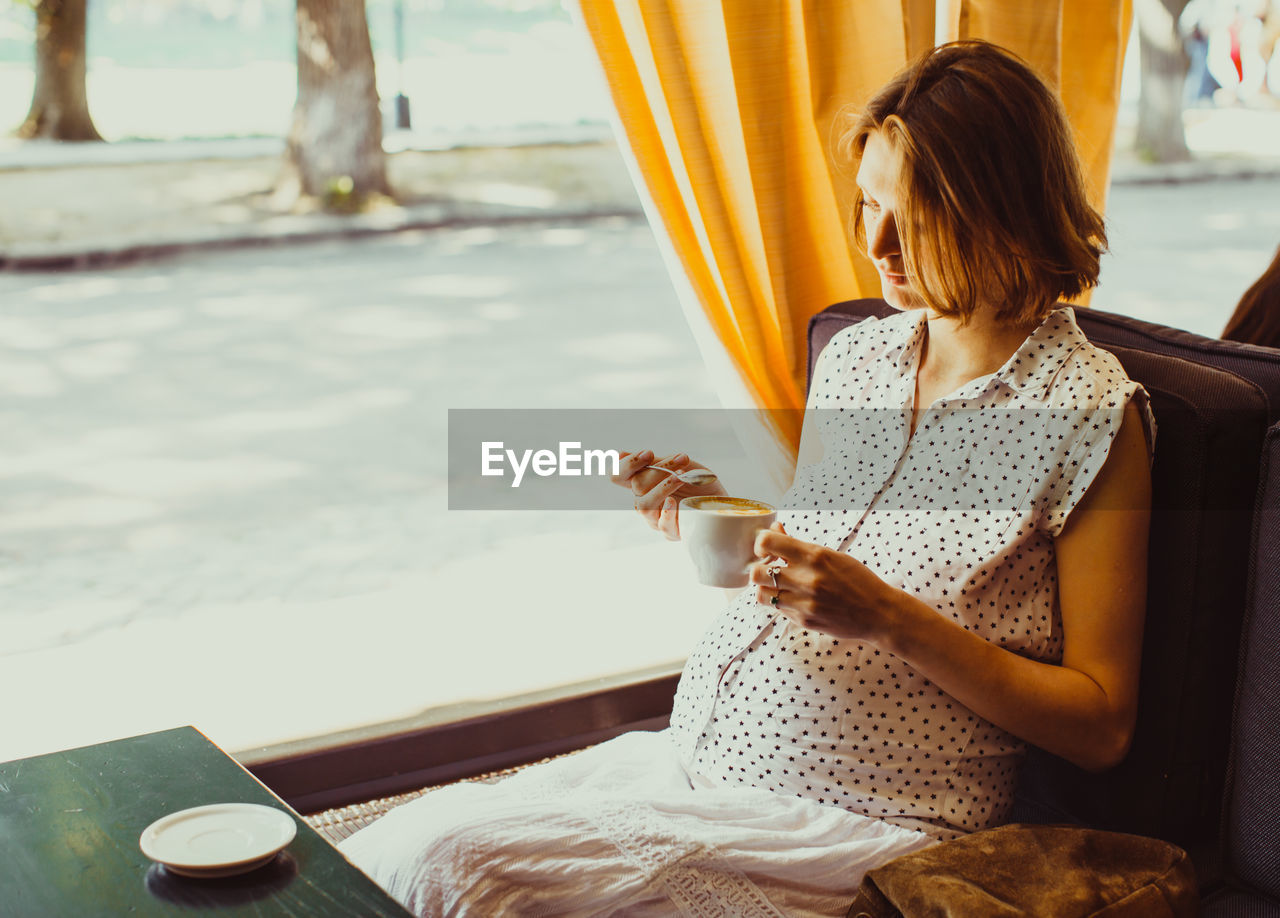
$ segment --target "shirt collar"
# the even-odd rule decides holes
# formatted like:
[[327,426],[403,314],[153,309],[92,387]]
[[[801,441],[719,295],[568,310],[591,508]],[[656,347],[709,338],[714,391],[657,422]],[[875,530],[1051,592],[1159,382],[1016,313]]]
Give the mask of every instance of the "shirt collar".
[[[1069,356],[1088,340],[1077,324],[1072,307],[1064,307],[1052,310],[1025,340],[1000,369],[993,374],[967,384],[962,391],[970,395],[987,388],[995,382],[1001,383],[1020,394],[1032,398],[1043,399],[1052,381]],[[891,319],[901,323],[902,333],[897,344],[887,350],[884,356],[896,363],[899,374],[908,375],[917,361],[927,327],[927,309],[914,309],[899,314]]]
[[1022,395],[1042,400],[1059,370],[1073,352],[1086,343],[1087,339],[1075,320],[1074,311],[1070,306],[1052,310],[1002,367],[994,373],[994,378]]
[[896,322],[901,327],[901,334],[897,336],[897,343],[887,349],[884,355],[887,359],[894,361],[900,374],[908,374],[916,362],[927,330],[927,309],[913,309],[898,313],[887,320]]

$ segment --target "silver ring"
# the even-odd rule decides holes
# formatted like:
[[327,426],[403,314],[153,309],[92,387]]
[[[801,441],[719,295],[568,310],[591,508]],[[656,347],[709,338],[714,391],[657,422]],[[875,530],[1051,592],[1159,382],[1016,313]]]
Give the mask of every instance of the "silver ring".
[[781,569],[778,565],[767,569],[767,573],[771,576],[774,589],[778,591],[778,575]]

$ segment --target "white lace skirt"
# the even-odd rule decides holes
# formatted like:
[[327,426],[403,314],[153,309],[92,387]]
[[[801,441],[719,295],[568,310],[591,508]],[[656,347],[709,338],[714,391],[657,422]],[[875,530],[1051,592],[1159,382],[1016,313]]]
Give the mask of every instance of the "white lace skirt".
[[829,806],[750,787],[694,786],[664,732],[627,734],[576,755],[524,770],[496,785],[460,784],[438,790],[394,810],[341,844],[342,852],[417,916],[686,916],[690,918],[771,918],[845,915],[865,870],[933,843],[932,837]]

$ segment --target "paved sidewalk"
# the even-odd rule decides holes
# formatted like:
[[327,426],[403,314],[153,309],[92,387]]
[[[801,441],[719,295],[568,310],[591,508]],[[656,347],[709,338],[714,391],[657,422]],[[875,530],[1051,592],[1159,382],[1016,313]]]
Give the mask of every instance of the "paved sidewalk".
[[1117,139],[1112,171],[1112,184],[1120,186],[1231,180],[1280,177],[1280,109],[1211,108],[1190,110],[1184,114],[1185,135],[1193,158],[1188,162],[1160,164],[1143,161],[1133,149],[1136,132],[1136,111],[1122,109],[1117,127]]
[[94,271],[0,273],[0,421],[8,445],[0,455],[1,697],[18,698],[0,734],[0,760],[191,722],[232,750],[415,715],[425,708],[517,694],[681,659],[721,597],[694,583],[684,551],[646,529],[620,490],[616,512],[449,511],[447,410],[467,407],[539,410],[705,408],[717,403],[648,227],[632,217],[576,222],[538,222],[177,255]]
[[[578,219],[612,215],[639,216],[642,207],[606,125],[585,125],[463,135],[396,133],[388,135],[389,175],[400,203],[358,215],[289,212],[273,196],[284,143],[278,138],[70,145],[0,141],[0,269],[39,270],[94,267],[195,248],[277,243],[418,229],[538,219]],[[1196,157],[1190,162],[1170,164],[1143,163],[1131,150],[1132,112],[1122,112],[1112,186],[1213,181],[1280,176],[1280,111],[1213,109],[1188,113],[1187,139]]]
[[617,148],[597,130],[560,131],[570,142],[426,150],[411,148],[389,153],[388,172],[399,202],[356,215],[291,211],[272,194],[280,171],[282,146],[279,140],[260,140],[62,146],[47,144],[0,146],[0,269],[47,270],[94,267],[189,249],[260,243],[267,244],[418,229],[540,219],[587,219],[614,215],[638,216],[642,208]]

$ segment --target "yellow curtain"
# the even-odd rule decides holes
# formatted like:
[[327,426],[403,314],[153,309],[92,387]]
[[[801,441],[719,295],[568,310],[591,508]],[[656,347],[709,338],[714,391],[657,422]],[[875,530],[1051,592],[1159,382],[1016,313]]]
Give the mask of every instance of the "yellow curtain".
[[[863,102],[913,55],[933,45],[935,0],[805,0],[801,2],[743,2],[739,0],[580,0],[580,15],[600,57],[623,132],[659,226],[678,259],[693,298],[770,431],[792,456],[798,443],[806,361],[807,319],[832,302],[880,293],[875,271],[861,254],[851,251],[847,222],[853,171],[832,159],[838,112]],[[1115,105],[1130,0],[1072,0],[1072,12],[1021,12],[1039,3],[952,0],[945,31],[992,38],[1013,48],[1056,80],[1061,67],[1081,67],[1085,75],[1068,79],[1068,111],[1081,129],[1098,188],[1104,191]],[[1097,14],[1100,7],[1121,11],[1108,20]]]
[[949,30],[950,37],[987,39],[1018,53],[1059,89],[1090,184],[1093,204],[1100,210],[1105,210],[1123,63],[1132,17],[1132,0],[1059,0],[1055,2],[1028,2],[1024,0],[950,0],[955,19]]

